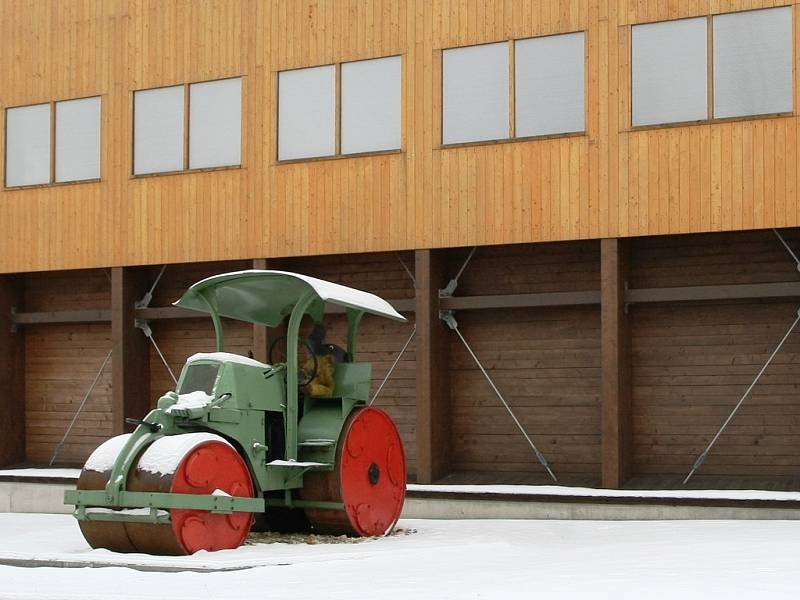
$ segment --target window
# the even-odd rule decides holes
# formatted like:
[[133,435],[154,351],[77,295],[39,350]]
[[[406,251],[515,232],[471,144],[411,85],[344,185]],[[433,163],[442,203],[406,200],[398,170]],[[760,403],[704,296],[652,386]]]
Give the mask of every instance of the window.
[[516,113],[516,137],[549,135],[562,133],[581,132],[585,130],[585,63],[584,32],[520,40],[515,43]]
[[713,20],[714,66],[714,116],[718,118],[792,112],[793,108],[792,76],[793,72],[792,23],[792,7],[778,8],[727,14],[715,16]]
[[341,95],[342,99],[341,130],[341,154],[394,150],[401,148],[401,60],[399,56],[375,60],[368,60],[346,63],[341,66]]
[[237,166],[241,164],[242,97],[241,92],[242,81],[240,77],[222,80],[136,91],[134,95],[134,175],[174,172],[183,170]]
[[448,144],[503,139],[509,137],[509,48],[507,42],[443,50],[443,143]]
[[7,187],[14,187],[100,179],[100,116],[101,104],[99,96],[6,109],[6,163],[5,182]]
[[402,62],[399,56],[284,71],[279,73],[278,96],[278,160],[294,160],[352,154],[398,150],[401,146],[401,100]]
[[189,169],[222,167],[241,164],[242,99],[241,94],[241,78],[235,78],[194,84],[190,86],[190,98]]
[[289,160],[333,155],[336,151],[336,135],[335,131],[336,111],[336,86],[335,65],[324,66],[280,72],[279,77],[279,86],[278,149],[279,160]]
[[[585,130],[585,37],[583,32],[572,33],[443,50],[443,90],[442,141],[444,145],[581,132]],[[514,55],[514,78],[510,77],[510,58]],[[513,113],[509,100],[513,96]]]
[[100,179],[100,142],[101,136],[100,97],[94,97],[59,102],[55,103],[55,181],[60,182]]
[[[632,66],[633,126],[640,126],[792,112],[793,108],[793,70],[792,7],[781,7],[633,26]],[[708,57],[710,34],[712,56]],[[709,70],[709,60],[714,66]]]
[[638,126],[676,122],[704,120],[708,117],[707,74],[707,23],[705,17],[633,26],[632,84],[633,88],[633,125]]

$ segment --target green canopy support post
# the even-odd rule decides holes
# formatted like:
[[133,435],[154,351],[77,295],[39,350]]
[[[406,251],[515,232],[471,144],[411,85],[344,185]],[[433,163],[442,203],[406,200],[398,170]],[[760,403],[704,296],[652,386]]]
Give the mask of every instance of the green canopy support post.
[[298,427],[298,406],[299,402],[298,395],[298,342],[300,325],[303,317],[307,310],[317,298],[313,291],[309,290],[299,300],[292,311],[287,328],[287,361],[286,365],[287,381],[286,385],[287,389],[286,448],[286,459],[291,460],[297,460]]
[[222,323],[220,317],[216,308],[210,299],[205,294],[201,293],[197,295],[207,306],[209,315],[211,316],[215,331],[216,341],[216,351],[221,352],[224,350],[224,332]]

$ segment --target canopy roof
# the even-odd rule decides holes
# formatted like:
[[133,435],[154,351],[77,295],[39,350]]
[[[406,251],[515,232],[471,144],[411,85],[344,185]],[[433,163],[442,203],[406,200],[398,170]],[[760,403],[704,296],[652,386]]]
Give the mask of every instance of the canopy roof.
[[268,270],[247,270],[216,275],[202,280],[192,285],[175,305],[185,308],[200,311],[234,319],[274,327],[279,325],[303,296],[310,291],[316,296],[315,304],[309,312],[316,313],[315,318],[320,319],[325,301],[345,308],[381,316],[400,321],[406,321],[388,302],[373,294],[312,277],[289,272]]

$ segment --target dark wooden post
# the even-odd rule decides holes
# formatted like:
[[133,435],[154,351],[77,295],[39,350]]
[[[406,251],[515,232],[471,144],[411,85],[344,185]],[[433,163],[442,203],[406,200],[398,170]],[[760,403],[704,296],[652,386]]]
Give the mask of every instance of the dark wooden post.
[[115,436],[133,428],[125,423],[125,417],[142,418],[149,409],[150,382],[149,343],[142,331],[135,327],[135,302],[141,298],[147,290],[147,281],[143,270],[127,267],[113,267],[112,273],[111,308],[112,342],[112,428]]
[[602,367],[601,413],[602,427],[602,486],[608,488],[619,488],[624,484],[630,473],[632,426],[630,388],[630,338],[628,320],[624,303],[625,283],[628,276],[629,262],[627,241],[618,239],[602,239],[601,244],[601,345]]
[[3,392],[0,397],[0,466],[5,466],[25,461],[25,380],[24,337],[22,331],[14,328],[11,319],[12,309],[22,311],[23,293],[22,277],[8,275],[0,277],[0,379],[3,383]]
[[418,483],[431,483],[449,473],[450,445],[450,428],[448,372],[445,349],[447,328],[439,318],[439,302],[438,291],[445,283],[442,255],[432,250],[418,250],[415,254],[416,293],[415,298],[416,339],[417,419],[416,425],[417,477]]

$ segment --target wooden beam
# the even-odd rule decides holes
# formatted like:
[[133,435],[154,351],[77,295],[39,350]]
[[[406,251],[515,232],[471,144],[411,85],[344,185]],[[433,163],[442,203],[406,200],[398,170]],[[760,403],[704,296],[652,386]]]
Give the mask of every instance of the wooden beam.
[[111,319],[111,310],[72,310],[69,311],[27,312],[17,312],[12,315],[12,323],[16,325],[27,325],[60,323],[76,323],[109,322]]
[[576,292],[561,292],[518,294],[450,297],[439,300],[441,309],[456,310],[489,309],[529,307],[595,305],[600,304],[600,291],[578,291]]
[[642,303],[719,300],[800,297],[800,281],[786,282],[698,286],[659,288],[650,288],[630,289],[625,292],[625,303]]
[[20,276],[0,276],[0,379],[3,383],[3,391],[0,397],[0,467],[25,461],[25,378],[24,335],[13,324],[11,319],[12,311],[21,309],[23,300],[23,284]]
[[601,244],[601,399],[601,446],[602,450],[601,485],[607,488],[620,488],[629,476],[630,465],[631,441],[630,359],[629,326],[624,301],[625,286],[629,267],[627,241],[618,239],[602,239]]
[[137,308],[135,312],[137,319],[148,320],[152,320],[202,318],[207,318],[207,314],[197,311],[175,306],[169,306],[165,307],[157,307]]
[[135,303],[147,291],[147,282],[144,270],[127,267],[113,267],[112,271],[111,308],[112,341],[112,431],[117,435],[133,428],[125,424],[125,417],[141,418],[147,413],[150,403],[150,373],[148,340],[141,330],[137,329],[135,325],[136,314]]
[[439,302],[438,291],[446,283],[442,254],[431,250],[417,250],[415,256],[416,292],[415,296],[416,338],[417,420],[416,424],[417,478],[418,483],[432,483],[449,473],[450,451],[450,423],[448,374],[445,349],[447,329],[439,317]]
[[[766,283],[629,289],[624,292],[625,304],[665,302],[681,302],[740,299],[800,298],[800,281]],[[598,291],[586,291],[470,296],[459,296],[440,299],[440,308],[450,310],[474,310],[533,307],[595,305],[600,304],[602,294]],[[18,312],[12,315],[12,323],[16,325],[86,322],[110,322],[111,310],[75,310],[74,311]],[[135,317],[146,320],[204,318],[203,313],[173,306],[137,308]],[[411,313],[415,311],[415,301],[408,299],[389,299],[390,303],[400,312]],[[337,306],[327,306],[325,312],[333,314],[344,313],[345,309]],[[263,264],[257,259],[253,264]]]

